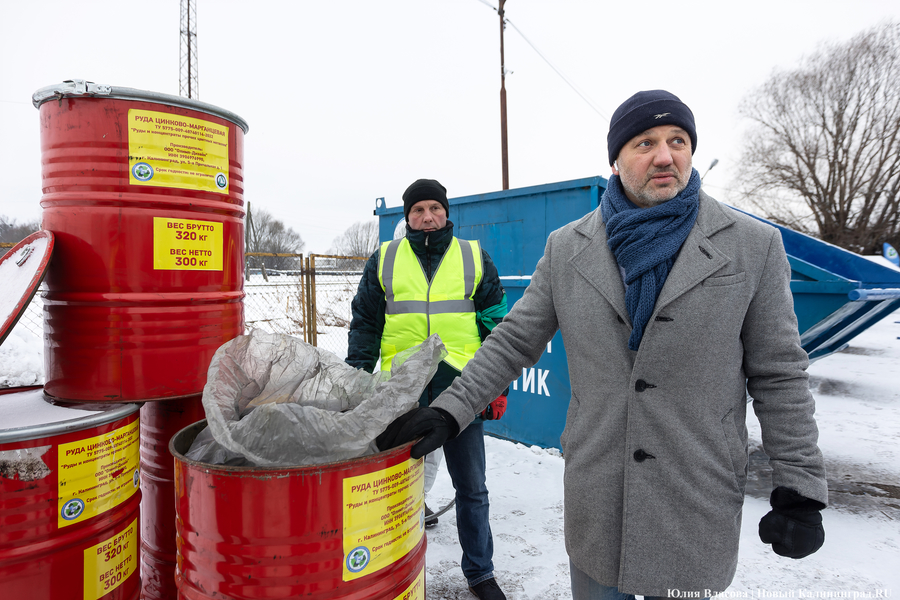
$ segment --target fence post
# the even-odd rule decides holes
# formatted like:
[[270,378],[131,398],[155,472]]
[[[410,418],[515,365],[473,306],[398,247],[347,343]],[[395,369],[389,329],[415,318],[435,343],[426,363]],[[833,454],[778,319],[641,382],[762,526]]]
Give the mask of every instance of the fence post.
[[311,262],[310,267],[310,310],[312,319],[311,322],[312,326],[311,330],[312,334],[312,345],[317,346],[317,317],[316,294],[316,280],[315,282],[316,272],[315,261],[316,255],[311,253],[310,258]]
[[313,345],[312,331],[315,326],[310,317],[310,303],[311,294],[310,267],[309,257],[304,258],[304,274],[305,292],[303,314],[304,312],[304,333],[305,341],[310,344]]
[[248,201],[246,204],[247,209],[246,214],[245,230],[244,231],[244,259],[245,281],[250,282],[250,266],[246,254],[250,248],[250,244],[252,225],[251,203]]

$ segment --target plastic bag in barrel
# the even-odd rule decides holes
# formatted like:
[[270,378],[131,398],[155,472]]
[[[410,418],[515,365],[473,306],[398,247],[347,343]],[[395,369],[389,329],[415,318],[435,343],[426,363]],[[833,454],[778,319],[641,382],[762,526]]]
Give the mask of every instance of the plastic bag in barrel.
[[421,394],[447,353],[438,335],[433,335],[420,344],[398,354],[392,361],[391,371],[370,373],[349,366],[335,355],[290,336],[255,330],[223,344],[212,358],[202,399],[209,427],[197,437],[186,456],[191,459],[214,464],[267,467],[312,465],[347,460],[378,452],[374,440],[394,419],[415,407]]

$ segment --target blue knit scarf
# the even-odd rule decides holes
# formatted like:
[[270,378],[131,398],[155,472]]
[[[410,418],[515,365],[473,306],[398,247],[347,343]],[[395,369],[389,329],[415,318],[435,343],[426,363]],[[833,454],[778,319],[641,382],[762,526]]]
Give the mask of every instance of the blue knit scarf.
[[650,208],[639,208],[626,197],[618,175],[610,176],[601,204],[602,217],[606,225],[608,246],[625,274],[626,292],[626,305],[633,328],[628,343],[629,350],[638,350],[646,326],[653,312],[656,302],[681,247],[695,223],[699,207],[700,176],[696,169],[692,169],[692,173],[686,188],[672,199]]

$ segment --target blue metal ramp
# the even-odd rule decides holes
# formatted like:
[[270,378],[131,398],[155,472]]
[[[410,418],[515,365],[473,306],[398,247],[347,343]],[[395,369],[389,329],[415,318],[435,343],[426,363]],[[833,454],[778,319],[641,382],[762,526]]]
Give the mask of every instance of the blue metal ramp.
[[781,233],[792,270],[791,286],[802,344],[812,360],[817,360],[845,348],[851,339],[900,307],[900,270],[885,266],[852,252],[771,222],[751,214],[756,218],[777,227]]

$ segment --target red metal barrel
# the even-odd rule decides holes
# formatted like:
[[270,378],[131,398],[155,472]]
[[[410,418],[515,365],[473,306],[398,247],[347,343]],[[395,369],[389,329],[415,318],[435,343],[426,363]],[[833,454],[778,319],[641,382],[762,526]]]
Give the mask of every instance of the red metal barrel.
[[201,396],[197,395],[181,400],[146,402],[140,410],[141,486],[141,540],[142,600],[173,600],[177,595],[175,576],[177,550],[174,472],[174,459],[169,450],[169,441],[181,429],[205,417]]
[[97,85],[80,80],[38,90],[32,100],[40,112],[42,159],[42,224],[56,235],[56,247],[45,281],[45,390],[50,396],[75,401],[123,402],[177,398],[201,393],[212,355],[221,344],[243,333],[243,139],[247,123],[232,113],[195,100],[132,89]]
[[348,461],[308,467],[265,469],[211,465],[190,460],[183,456],[206,423],[201,421],[177,433],[169,446],[175,458],[176,503],[178,534],[177,582],[180,599],[226,599],[291,598],[367,600],[425,599],[425,550],[422,460],[410,459],[410,444],[379,454]]
[[139,440],[138,405],[83,405],[74,408],[50,404],[40,389],[22,390],[0,391],[0,404],[4,417],[0,437],[0,598],[51,598],[58,600],[138,599],[140,591],[140,570],[138,564],[140,492],[138,466]]

